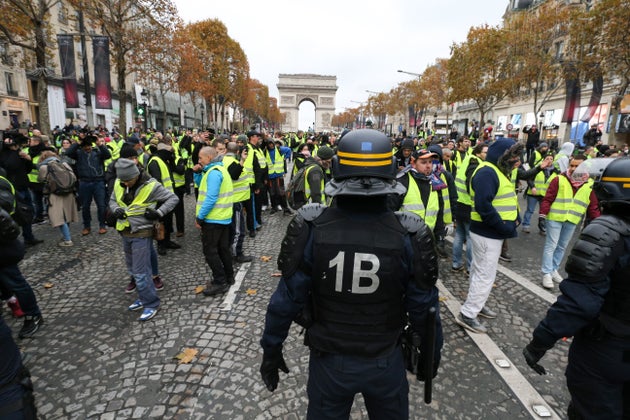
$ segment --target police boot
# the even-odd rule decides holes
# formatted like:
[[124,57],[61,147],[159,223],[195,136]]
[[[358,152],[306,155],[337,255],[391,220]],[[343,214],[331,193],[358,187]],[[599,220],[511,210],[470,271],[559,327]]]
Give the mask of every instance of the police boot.
[[445,242],[443,238],[439,238],[437,241],[437,249],[438,255],[442,258],[447,258],[448,256],[445,246]]

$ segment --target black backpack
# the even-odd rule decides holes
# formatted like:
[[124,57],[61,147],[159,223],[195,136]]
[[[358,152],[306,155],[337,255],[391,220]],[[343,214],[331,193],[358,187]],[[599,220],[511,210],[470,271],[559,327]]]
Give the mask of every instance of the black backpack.
[[297,210],[303,206],[306,202],[305,190],[306,174],[307,169],[313,165],[304,166],[298,170],[298,172],[294,175],[286,189],[286,193],[287,203],[293,210]]
[[46,179],[48,193],[58,195],[65,195],[74,193],[77,179],[73,171],[67,167],[61,162],[57,160],[52,160],[47,163],[48,171]]

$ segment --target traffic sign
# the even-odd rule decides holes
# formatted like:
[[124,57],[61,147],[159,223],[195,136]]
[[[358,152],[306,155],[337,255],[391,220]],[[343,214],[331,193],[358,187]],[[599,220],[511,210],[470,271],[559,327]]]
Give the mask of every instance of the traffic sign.
[[506,129],[508,130],[512,130],[513,128],[513,124],[509,123],[506,125]]

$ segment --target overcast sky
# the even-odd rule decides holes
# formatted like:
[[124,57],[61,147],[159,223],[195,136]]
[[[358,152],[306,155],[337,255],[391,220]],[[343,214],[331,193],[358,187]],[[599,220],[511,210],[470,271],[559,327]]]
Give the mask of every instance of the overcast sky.
[[[499,25],[510,0],[323,0],[314,1],[294,0],[230,0],[224,1],[174,0],[185,23],[217,18],[226,25],[230,37],[239,43],[248,58],[250,66],[250,77],[258,80],[269,87],[270,96],[278,98],[278,74],[308,73],[337,76],[336,112],[341,112],[346,108],[356,108],[370,96],[366,91],[385,92],[414,76],[398,73],[398,69],[420,74],[439,57],[449,58],[452,43],[465,41],[469,27],[485,24]],[[300,108],[300,128],[307,128],[314,115],[313,107],[304,103]]]

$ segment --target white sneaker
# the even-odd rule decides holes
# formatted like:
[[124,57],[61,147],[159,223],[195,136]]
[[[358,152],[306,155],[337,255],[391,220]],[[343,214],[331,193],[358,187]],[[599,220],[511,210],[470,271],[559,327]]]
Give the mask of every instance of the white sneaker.
[[72,241],[71,240],[67,241],[63,240],[58,243],[58,246],[63,247],[72,247],[74,245]]
[[263,205],[261,208],[262,211],[265,211],[269,208],[268,207],[267,205]]
[[554,285],[553,281],[552,280],[552,275],[548,273],[546,274],[544,274],[542,280],[542,285],[544,288],[553,289]]
[[563,281],[563,277],[559,273],[557,270],[554,270],[551,274],[552,278],[555,282],[559,283]]

